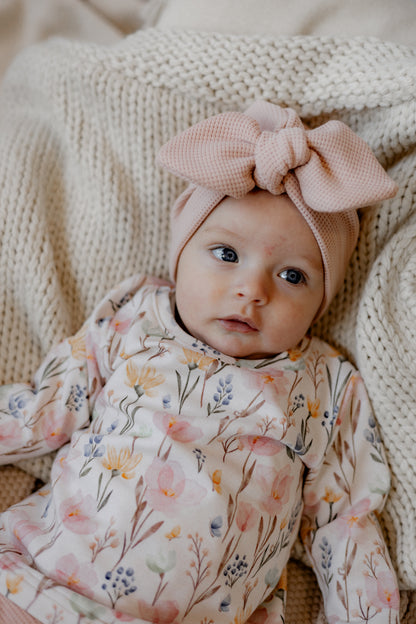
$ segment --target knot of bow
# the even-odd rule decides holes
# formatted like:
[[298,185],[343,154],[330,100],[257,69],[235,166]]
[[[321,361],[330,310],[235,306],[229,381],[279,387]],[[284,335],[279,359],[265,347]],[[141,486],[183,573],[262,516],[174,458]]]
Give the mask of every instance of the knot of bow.
[[245,113],[237,112],[221,113],[194,125],[172,139],[161,148],[158,157],[159,163],[168,170],[191,183],[240,199],[256,186],[277,195],[287,192],[295,186],[309,207],[320,212],[337,212],[359,208],[393,196],[397,187],[381,166],[368,145],[343,122],[332,120],[312,130],[307,130],[294,110],[263,102],[256,102]]

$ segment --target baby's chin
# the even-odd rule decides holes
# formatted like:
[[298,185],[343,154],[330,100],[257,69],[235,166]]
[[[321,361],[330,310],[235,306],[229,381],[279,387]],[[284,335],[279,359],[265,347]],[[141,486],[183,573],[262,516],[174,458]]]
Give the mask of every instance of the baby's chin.
[[[226,356],[236,359],[257,360],[262,360],[275,357],[281,351],[258,349],[259,344],[256,345],[244,344],[244,340],[236,339],[231,335],[227,335],[222,340],[221,337],[213,341],[216,345],[210,345],[215,349]],[[208,344],[212,344],[209,342],[204,341]],[[254,347],[257,346],[257,349],[250,347]]]
[[234,358],[235,359],[257,360],[261,360],[270,359],[276,357],[281,352],[258,352],[245,354],[245,352],[240,352],[236,355],[232,355],[228,354],[223,351],[224,354]]
[[[211,345],[211,348],[215,349],[224,355],[235,359],[258,360],[262,360],[272,358],[276,356],[280,352],[272,351],[274,352],[269,351],[265,352],[261,351],[260,352],[242,348],[233,348],[225,344],[217,343],[216,346]],[[205,340],[205,344],[209,344]]]

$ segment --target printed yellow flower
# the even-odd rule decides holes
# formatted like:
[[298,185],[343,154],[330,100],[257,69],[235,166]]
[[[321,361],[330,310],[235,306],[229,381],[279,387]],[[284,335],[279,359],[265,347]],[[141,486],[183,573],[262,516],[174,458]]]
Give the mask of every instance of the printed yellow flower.
[[302,358],[302,352],[300,349],[294,348],[295,349],[290,349],[288,352],[289,359],[294,362]]
[[48,498],[50,495],[50,489],[43,489],[39,491],[38,490],[37,495],[41,497]]
[[78,331],[76,335],[68,339],[69,345],[70,343],[72,356],[73,358],[80,360],[86,357],[86,353],[85,337],[86,331],[86,325]]
[[357,526],[360,519],[358,515],[351,515],[347,518],[346,522],[348,526],[349,529],[352,530]]
[[312,418],[317,418],[320,414],[319,410],[320,406],[320,400],[318,399],[314,400],[314,401],[308,398],[307,400],[308,410]]
[[129,387],[133,387],[138,384],[139,374],[139,370],[135,364],[133,360],[130,359],[127,363],[126,367],[127,379],[127,384]]
[[171,531],[165,534],[165,536],[169,541],[171,540],[179,537],[181,532],[181,527],[178,525],[177,525],[173,527]]
[[153,388],[161,384],[165,381],[165,377],[161,374],[157,373],[155,368],[151,366],[142,368],[139,378],[139,385],[149,397],[154,395]]
[[222,492],[221,484],[222,472],[222,471],[218,469],[213,472],[212,477],[212,488],[219,494],[223,493]]
[[157,372],[155,368],[151,366],[145,366],[139,370],[133,360],[129,360],[126,367],[127,379],[127,385],[130,387],[138,386],[141,390],[143,394],[147,394],[149,396],[154,396],[154,391],[153,389],[161,384],[165,381],[165,377]]
[[338,501],[342,498],[342,494],[336,494],[332,489],[327,486],[325,488],[325,495],[321,499],[330,504],[332,503],[332,504]]
[[185,358],[180,361],[184,364],[188,365],[191,370],[197,368],[201,370],[207,370],[212,363],[217,361],[215,359],[195,351],[189,349],[183,348]]
[[102,465],[108,470],[112,471],[113,475],[116,476],[120,474],[124,479],[131,479],[135,475],[134,470],[141,460],[142,458],[142,454],[132,453],[129,449],[125,448],[118,451],[114,447],[108,446],[107,451],[107,457],[102,460]]
[[24,576],[23,575],[19,575],[13,576],[11,574],[7,574],[6,580],[6,584],[8,592],[8,593],[13,594],[17,594],[20,590],[20,586],[24,578]]

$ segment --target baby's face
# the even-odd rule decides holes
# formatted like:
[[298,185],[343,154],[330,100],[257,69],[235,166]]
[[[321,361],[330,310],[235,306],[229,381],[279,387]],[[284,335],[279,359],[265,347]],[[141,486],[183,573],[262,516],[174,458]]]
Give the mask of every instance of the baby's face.
[[307,223],[287,196],[274,196],[266,191],[255,191],[238,200],[227,197],[212,212],[183,249],[178,264],[176,286],[177,311],[184,326],[190,334],[219,351],[235,358],[266,358],[295,347],[308,330],[321,304],[324,292],[324,280],[321,254],[317,243]]

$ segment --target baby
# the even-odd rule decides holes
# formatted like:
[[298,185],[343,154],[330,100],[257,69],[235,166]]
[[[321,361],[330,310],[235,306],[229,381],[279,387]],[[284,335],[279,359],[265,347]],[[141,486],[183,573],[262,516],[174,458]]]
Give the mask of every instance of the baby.
[[380,511],[389,487],[389,473],[361,375],[341,354],[306,331],[327,309],[341,283],[358,235],[358,208],[394,195],[396,188],[365,143],[341,122],[332,121],[313,130],[307,130],[293,110],[258,101],[244,113],[224,113],[203,121],[171,140],[159,153],[160,164],[191,183],[172,208],[171,283],[139,275],[130,278],[107,295],[78,334],[55,347],[37,372],[32,385],[14,384],[0,388],[0,445],[3,464],[62,447],[53,464],[51,483],[0,515],[0,606],[8,621],[75,624],[79,622],[188,624],[280,624],[284,621],[285,567],[299,530],[322,590],[328,623],[398,624],[399,596],[396,579],[374,511]]

